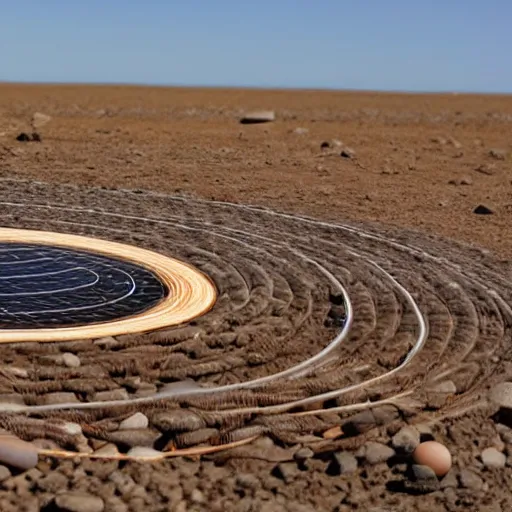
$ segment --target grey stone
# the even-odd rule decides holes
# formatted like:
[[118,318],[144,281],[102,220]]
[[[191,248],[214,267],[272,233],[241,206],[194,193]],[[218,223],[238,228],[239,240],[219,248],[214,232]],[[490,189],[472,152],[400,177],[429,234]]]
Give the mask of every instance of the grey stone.
[[376,464],[380,463],[385,462],[395,455],[395,451],[391,448],[383,444],[375,442],[367,442],[364,446],[364,458],[368,463],[372,464]]
[[104,512],[104,503],[101,498],[87,493],[77,492],[68,492],[59,495],[55,498],[55,502],[59,509],[68,512]]
[[490,389],[489,396],[490,400],[500,407],[508,409],[512,409],[512,382],[503,382]]
[[259,480],[257,476],[253,474],[247,473],[242,473],[237,475],[236,480],[237,485],[244,488],[253,489],[258,489],[261,485]]
[[299,471],[296,464],[291,462],[284,462],[278,464],[275,469],[276,476],[288,483],[292,482],[296,478]]
[[458,487],[458,483],[457,476],[454,470],[452,469],[444,476],[440,482],[440,488],[443,489],[452,488],[456,488]]
[[38,449],[32,444],[24,441],[12,435],[0,435],[0,463],[16,468],[26,470],[30,469],[36,466],[38,462]]
[[171,431],[174,432],[182,432],[198,430],[205,427],[205,421],[193,412],[185,410],[177,410],[175,411],[168,411],[156,414],[151,417],[151,423],[158,429],[163,432]]
[[484,465],[489,468],[501,468],[505,467],[506,463],[506,456],[495,448],[491,447],[483,450],[481,454],[481,458]]
[[141,412],[138,412],[122,421],[119,426],[119,430],[142,429],[147,428],[149,424],[148,418]]
[[48,405],[70,403],[78,403],[79,401],[75,394],[71,392],[54,392],[56,393],[51,393],[44,395],[43,400],[43,404]]
[[400,452],[407,454],[411,454],[420,443],[420,432],[413,427],[407,426],[401,429],[393,436],[392,440],[392,444],[393,448]]
[[123,388],[120,388],[112,390],[106,391],[102,391],[94,394],[93,401],[108,401],[127,400],[129,397],[128,392]]
[[461,487],[477,491],[482,489],[484,483],[480,476],[468,469],[463,469],[460,473],[459,480]]
[[307,447],[305,447],[300,449],[294,454],[294,459],[298,461],[303,461],[312,458],[314,455],[314,451]]
[[348,452],[335,452],[333,458],[333,460],[331,464],[331,468],[334,468],[338,474],[346,474],[356,472],[359,465],[355,456]]
[[121,430],[109,433],[109,440],[117,444],[121,444],[130,447],[140,446],[153,447],[154,443],[160,436],[160,434],[150,429],[133,429],[129,430]]
[[404,482],[405,488],[419,494],[425,494],[438,491],[440,488],[440,484],[434,472],[430,467],[422,465],[413,465],[411,469],[412,471],[412,480]]

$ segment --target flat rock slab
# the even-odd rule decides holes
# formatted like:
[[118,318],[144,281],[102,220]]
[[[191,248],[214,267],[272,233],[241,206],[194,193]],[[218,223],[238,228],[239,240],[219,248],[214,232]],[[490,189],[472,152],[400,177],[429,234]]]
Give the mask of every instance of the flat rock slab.
[[241,118],[240,123],[243,124],[255,124],[271,122],[275,121],[275,111],[255,111],[246,114]]

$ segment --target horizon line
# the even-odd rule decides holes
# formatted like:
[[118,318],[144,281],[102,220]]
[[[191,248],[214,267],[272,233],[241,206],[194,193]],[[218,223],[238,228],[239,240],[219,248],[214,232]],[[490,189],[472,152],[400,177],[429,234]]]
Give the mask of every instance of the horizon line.
[[467,95],[490,96],[512,96],[512,91],[480,91],[445,89],[425,90],[362,88],[358,89],[352,88],[333,87],[325,86],[290,86],[268,85],[233,85],[225,84],[215,85],[185,84],[176,83],[172,84],[137,82],[113,82],[91,81],[87,82],[77,81],[54,81],[0,80],[0,85],[46,86],[113,87],[128,87],[183,89],[217,89],[258,91],[323,92],[357,93],[390,94],[421,95]]

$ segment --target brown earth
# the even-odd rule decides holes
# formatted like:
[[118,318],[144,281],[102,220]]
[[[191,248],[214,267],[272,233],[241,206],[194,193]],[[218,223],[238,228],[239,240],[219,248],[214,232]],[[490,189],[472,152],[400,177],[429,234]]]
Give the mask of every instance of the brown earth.
[[[256,442],[202,458],[178,458],[148,465],[136,462],[43,459],[36,469],[13,476],[1,470],[0,510],[65,510],[66,492],[85,492],[91,510],[221,510],[510,510],[511,456],[503,468],[491,468],[482,463],[482,450],[490,447],[512,455],[512,437],[507,416],[486,401],[487,388],[512,377],[510,337],[512,291],[508,258],[512,243],[509,227],[512,214],[511,141],[512,97],[500,96],[433,95],[65,86],[24,86],[0,85],[0,128],[1,226],[80,233],[136,244],[189,261],[213,277],[222,297],[212,311],[183,329],[118,338],[101,343],[7,345],[2,348],[1,401],[32,407],[65,401],[76,404],[123,399],[128,403],[91,410],[28,409],[22,414],[2,414],[0,425],[27,440],[46,438],[50,446],[81,451],[99,448],[107,441],[124,453],[134,446],[166,447],[213,446],[258,435]],[[273,374],[316,354],[334,338],[346,314],[335,280],[345,287],[355,309],[351,333],[330,360],[306,379],[288,380],[217,395],[134,404],[129,401],[163,391],[169,383],[192,379],[204,387],[226,385]],[[397,450],[392,456],[381,447],[406,423],[447,444],[454,458],[454,469],[424,496],[407,486],[409,459]],[[429,334],[419,355],[393,377],[379,378],[398,367],[422,334],[412,305],[386,272],[409,290],[427,319]],[[43,142],[18,142],[17,134],[31,131],[30,119],[37,110],[53,117],[39,132]],[[277,118],[273,124],[242,125],[237,122],[244,111],[274,108]],[[135,432],[118,430],[121,421],[137,411],[145,412],[150,425]],[[339,454],[357,458],[357,471],[340,475]],[[63,435],[62,421],[79,422],[84,435]],[[326,441],[324,433],[341,424],[346,437]],[[78,355],[80,368],[67,367],[62,353]],[[269,207],[289,216],[214,201]],[[165,414],[181,420],[180,426],[161,425]],[[472,210],[482,203],[495,213],[477,216]],[[387,452],[377,461],[368,451]],[[370,411],[364,405],[368,400],[379,403]],[[297,214],[333,224],[304,220]]]

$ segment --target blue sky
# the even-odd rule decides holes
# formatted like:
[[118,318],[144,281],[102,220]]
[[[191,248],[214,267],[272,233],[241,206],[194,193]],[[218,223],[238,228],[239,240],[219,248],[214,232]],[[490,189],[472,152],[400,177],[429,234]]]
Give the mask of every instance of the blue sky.
[[28,0],[18,1],[0,0],[0,81],[134,83],[166,85],[289,87],[424,91],[512,92],[512,0],[502,0],[271,0]]

